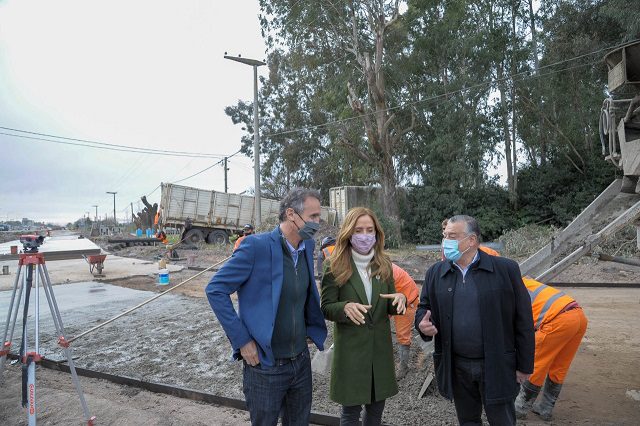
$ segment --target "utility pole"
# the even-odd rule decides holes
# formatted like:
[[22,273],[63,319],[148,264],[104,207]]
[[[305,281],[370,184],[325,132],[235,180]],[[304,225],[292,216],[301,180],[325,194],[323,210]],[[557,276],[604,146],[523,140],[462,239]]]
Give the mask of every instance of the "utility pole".
[[133,205],[131,201],[131,215],[132,213],[131,220],[133,224],[134,214]]
[[227,163],[228,157],[224,157],[224,192],[227,193],[228,191],[228,180],[227,171],[228,173]]
[[116,208],[116,199],[115,194],[116,196],[117,192],[108,191],[105,193],[110,194],[114,195],[113,196],[113,209],[114,221],[114,225],[118,226],[117,225]]
[[254,117],[254,161],[255,183],[255,224],[258,228],[261,224],[261,200],[260,177],[260,164],[259,145],[260,141],[259,134],[258,109],[258,87],[257,68],[266,64],[265,62],[253,59],[243,58],[239,55],[238,57],[227,56],[225,51],[224,58],[252,66],[254,71],[254,103],[253,107]]

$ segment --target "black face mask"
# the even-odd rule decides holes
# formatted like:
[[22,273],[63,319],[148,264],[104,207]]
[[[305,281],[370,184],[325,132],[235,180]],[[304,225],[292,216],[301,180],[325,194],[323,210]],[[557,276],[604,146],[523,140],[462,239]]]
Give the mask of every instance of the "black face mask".
[[304,240],[312,239],[320,227],[319,223],[313,222],[309,222],[305,221],[295,210],[294,211],[300,218],[304,222],[304,226],[302,228],[298,227],[294,221],[294,225],[298,228],[298,235]]

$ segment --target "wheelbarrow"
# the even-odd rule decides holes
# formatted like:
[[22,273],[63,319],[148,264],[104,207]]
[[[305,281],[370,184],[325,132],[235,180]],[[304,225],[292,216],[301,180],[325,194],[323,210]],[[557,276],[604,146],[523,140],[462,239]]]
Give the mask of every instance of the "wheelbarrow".
[[[83,257],[89,265],[90,273],[97,277],[103,277],[102,271],[104,267],[104,262],[107,256],[106,254],[102,254],[98,255],[88,255],[90,256],[83,255]],[[95,269],[98,273],[93,273]]]

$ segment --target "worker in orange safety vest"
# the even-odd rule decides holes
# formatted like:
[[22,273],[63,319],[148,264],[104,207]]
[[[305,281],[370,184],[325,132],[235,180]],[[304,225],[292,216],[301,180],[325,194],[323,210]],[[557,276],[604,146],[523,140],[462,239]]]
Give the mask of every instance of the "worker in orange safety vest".
[[320,252],[317,258],[316,270],[319,274],[323,273],[323,265],[325,260],[330,257],[334,250],[336,242],[335,238],[331,236],[327,236],[322,239],[320,248]]
[[156,238],[162,242],[164,244],[168,244],[168,239],[166,233],[162,230],[158,230],[158,231],[156,234]]
[[398,346],[399,363],[395,373],[398,380],[404,378],[408,371],[408,366],[412,333],[416,311],[419,300],[419,291],[416,283],[407,272],[394,263],[392,263],[393,277],[396,291],[405,295],[407,302],[406,307],[406,311],[404,315],[396,315],[390,316],[395,323],[396,335]]
[[[557,289],[539,282],[531,278],[523,277],[523,281],[529,292],[531,299],[535,333],[535,350],[534,371],[527,381],[523,382],[515,404],[517,417],[521,419],[525,417],[530,410],[537,414],[545,421],[551,420],[553,410],[567,373],[587,328],[587,319],[578,303],[571,297]],[[537,397],[542,389],[542,396]]]
[[234,251],[238,248],[241,242],[249,235],[253,234],[254,229],[253,225],[249,224],[245,224],[243,228],[243,235],[238,238],[235,242],[233,250]]

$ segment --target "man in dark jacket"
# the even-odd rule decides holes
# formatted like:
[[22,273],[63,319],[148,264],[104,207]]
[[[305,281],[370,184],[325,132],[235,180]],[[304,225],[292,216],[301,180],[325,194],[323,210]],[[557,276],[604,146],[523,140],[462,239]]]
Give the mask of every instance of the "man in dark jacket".
[[442,245],[445,259],[430,267],[426,274],[414,323],[424,341],[434,338],[434,363],[439,391],[445,397],[454,401],[460,425],[482,425],[481,416],[483,406],[490,425],[514,425],[516,421],[514,403],[520,384],[533,372],[535,343],[530,300],[517,263],[504,257],[495,257],[478,250],[480,239],[480,231],[476,220],[470,216],[461,215],[450,218],[444,232]]

